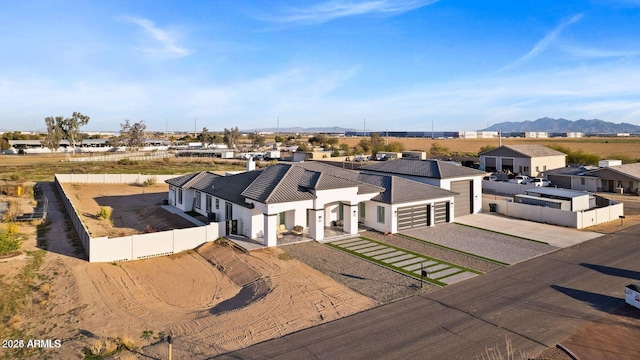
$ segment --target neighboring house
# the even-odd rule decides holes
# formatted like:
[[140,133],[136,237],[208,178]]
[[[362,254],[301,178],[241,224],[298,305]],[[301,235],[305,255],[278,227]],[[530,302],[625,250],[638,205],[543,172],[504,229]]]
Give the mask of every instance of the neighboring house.
[[596,176],[589,173],[590,170],[597,169],[597,167],[591,166],[582,166],[578,167],[566,167],[550,170],[548,170],[546,174],[549,181],[551,181],[552,185],[559,188],[578,190],[593,192],[597,192],[600,185],[600,179]]
[[227,234],[236,234],[255,239],[261,239],[266,246],[276,246],[280,230],[303,227],[303,232],[315,240],[323,240],[325,227],[338,228],[348,234],[357,234],[359,224],[384,232],[393,232],[418,226],[432,226],[437,223],[451,221],[449,210],[455,193],[425,184],[385,174],[362,174],[358,172],[316,162],[280,163],[261,169],[228,176],[219,176],[209,172],[199,172],[167,180],[169,186],[169,203],[183,211],[193,211],[209,217],[212,221],[227,221]]
[[480,168],[488,172],[501,172],[527,175],[533,177],[544,177],[547,171],[554,169],[565,167],[566,163],[566,154],[541,145],[510,145],[506,146],[501,146],[497,148],[480,153]]
[[485,205],[493,212],[497,212],[507,216],[543,223],[566,226],[580,229],[619,219],[619,217],[624,215],[624,205],[619,203],[585,191],[573,190],[549,187],[538,187],[524,190],[526,194],[515,194],[512,199],[495,200],[490,198],[484,199]]
[[586,174],[599,177],[600,181],[597,191],[613,192],[635,194],[640,194],[639,190],[640,186],[640,163],[631,163],[633,164],[628,164],[604,167],[589,171]]
[[[453,202],[448,206],[453,205],[453,216],[461,216],[480,212],[482,208],[482,178],[488,174],[486,172],[437,160],[397,159],[364,166],[360,168],[360,172],[394,175],[427,184],[456,193]],[[453,217],[449,216],[452,222]]]

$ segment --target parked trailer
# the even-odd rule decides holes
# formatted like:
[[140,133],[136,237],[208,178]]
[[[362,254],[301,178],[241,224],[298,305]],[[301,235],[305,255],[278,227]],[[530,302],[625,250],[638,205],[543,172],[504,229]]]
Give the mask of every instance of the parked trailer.
[[640,287],[634,284],[630,284],[625,287],[625,295],[626,303],[639,309],[640,309]]

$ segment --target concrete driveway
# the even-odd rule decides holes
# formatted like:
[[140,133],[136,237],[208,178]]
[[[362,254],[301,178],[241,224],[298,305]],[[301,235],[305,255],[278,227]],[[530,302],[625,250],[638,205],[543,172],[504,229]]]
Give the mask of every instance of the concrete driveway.
[[602,236],[604,234],[586,231],[581,231],[566,227],[545,224],[524,220],[506,217],[502,215],[494,213],[478,213],[455,218],[455,222],[461,224],[491,231],[548,243],[550,245],[563,248],[568,247]]

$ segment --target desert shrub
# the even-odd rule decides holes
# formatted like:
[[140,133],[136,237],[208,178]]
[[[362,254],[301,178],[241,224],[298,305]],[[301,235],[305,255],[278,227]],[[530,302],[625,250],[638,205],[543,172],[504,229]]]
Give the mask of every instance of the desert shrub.
[[154,175],[154,177],[150,177],[145,180],[142,182],[142,186],[148,187],[151,186],[155,185],[157,183],[157,179]]
[[21,184],[25,182],[26,181],[26,177],[24,173],[20,172],[15,172],[17,173],[12,173],[9,177],[10,180],[13,181],[18,182],[16,183]]
[[0,254],[6,254],[19,249],[22,243],[22,240],[19,233],[19,227],[16,223],[12,223],[0,228]]
[[448,148],[436,142],[433,142],[431,146],[430,151],[429,151],[431,155],[436,156],[444,156],[449,155],[450,151]]
[[133,165],[137,165],[138,163],[138,161],[132,160],[128,158],[124,158],[118,161],[119,166],[120,165],[126,165],[124,166]]
[[95,340],[90,346],[83,348],[84,359],[91,360],[105,359],[125,349],[131,351],[135,349],[135,346],[130,339],[120,338],[104,338]]
[[100,219],[105,220],[109,218],[111,214],[108,208],[102,207],[101,206],[100,210],[97,215]]

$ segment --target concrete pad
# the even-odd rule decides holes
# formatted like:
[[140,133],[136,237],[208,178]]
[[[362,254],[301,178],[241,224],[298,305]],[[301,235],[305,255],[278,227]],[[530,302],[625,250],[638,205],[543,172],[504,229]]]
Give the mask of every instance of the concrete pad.
[[404,270],[409,271],[413,271],[421,268],[422,267],[427,268],[425,267],[431,266],[438,263],[434,261],[424,261],[424,263],[422,264],[416,264],[408,266],[403,267]]
[[474,273],[468,272],[464,272],[458,274],[443,278],[438,280],[439,281],[446,284],[451,284],[471,278],[472,278],[479,275]]
[[547,243],[550,245],[563,248],[572,246],[582,242],[602,236],[603,234],[593,232],[585,231],[559,226],[540,223],[507,217],[496,213],[480,213],[456,217],[455,222],[461,224],[487,230]]
[[441,278],[448,277],[446,276],[450,275],[463,271],[462,269],[458,268],[450,268],[444,270],[433,273],[430,274],[430,278],[432,278],[438,280]]
[[415,255],[411,254],[403,254],[405,255],[396,256],[398,257],[389,258],[382,260],[382,261],[386,263],[391,264],[395,262],[412,258],[415,258]]
[[341,245],[341,247],[347,249],[352,250],[356,250],[368,247],[371,247],[379,244],[375,243],[373,243],[368,241],[365,243],[351,244],[345,245]]
[[348,244],[354,244],[358,242],[367,241],[360,238],[349,238],[351,239],[347,239],[334,241],[328,242],[331,244],[343,247],[346,246],[348,246]]
[[395,252],[387,253],[371,257],[374,259],[379,260],[380,260],[384,259],[401,255],[406,254],[406,252],[402,251],[393,251]]
[[401,268],[405,266],[421,262],[425,262],[425,259],[421,257],[417,257],[415,258],[398,262],[391,264],[392,265],[396,267]]
[[437,264],[435,265],[425,266],[425,269],[429,271],[430,273],[435,271],[451,267],[451,265],[445,264]]
[[385,247],[387,248],[375,251],[363,253],[361,254],[368,257],[370,257],[381,254],[392,252],[396,250],[395,248]]
[[368,247],[355,250],[351,250],[357,253],[363,254],[382,249],[388,249],[388,247],[383,245],[375,245],[377,246]]

